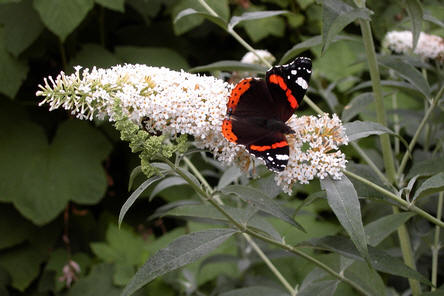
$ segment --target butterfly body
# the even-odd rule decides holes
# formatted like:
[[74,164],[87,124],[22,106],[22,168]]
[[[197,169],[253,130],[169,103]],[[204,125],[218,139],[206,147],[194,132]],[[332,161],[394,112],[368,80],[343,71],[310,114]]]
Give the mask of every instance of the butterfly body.
[[266,166],[271,170],[279,172],[285,169],[289,158],[289,147],[285,135],[295,133],[286,123],[298,107],[307,89],[311,73],[311,60],[304,57],[298,57],[290,64],[273,67],[267,71],[265,79],[251,78],[246,78],[240,81],[232,91],[227,104],[227,113],[222,126],[222,133],[226,139],[237,144],[244,145],[250,153],[265,161]]

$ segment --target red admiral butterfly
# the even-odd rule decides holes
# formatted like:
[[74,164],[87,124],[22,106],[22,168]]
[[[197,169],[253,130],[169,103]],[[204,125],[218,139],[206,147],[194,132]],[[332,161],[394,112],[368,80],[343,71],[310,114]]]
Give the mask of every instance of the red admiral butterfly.
[[298,57],[291,63],[284,65],[271,67],[267,72],[265,79],[247,78],[240,81],[232,91],[227,104],[227,114],[222,126],[222,132],[225,138],[232,142],[246,146],[249,152],[259,158],[264,160],[268,169],[279,172],[284,170],[288,162],[289,156],[289,147],[285,135],[295,132],[284,123],[290,118],[298,107],[306,92],[311,74],[311,59],[304,57]]

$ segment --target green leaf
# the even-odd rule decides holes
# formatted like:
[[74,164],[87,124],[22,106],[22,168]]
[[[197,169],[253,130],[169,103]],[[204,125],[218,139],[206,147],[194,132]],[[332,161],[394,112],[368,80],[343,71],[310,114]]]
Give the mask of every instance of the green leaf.
[[149,25],[152,18],[154,18],[159,12],[162,7],[163,3],[163,0],[152,0],[148,1],[144,0],[130,0],[126,1],[126,3],[134,8],[134,10],[142,16],[145,21],[146,24]]
[[224,71],[240,71],[254,73],[263,73],[268,69],[262,65],[256,64],[252,64],[244,63],[237,61],[225,60],[227,61],[220,61],[206,65],[195,67],[190,69],[189,72],[193,73],[198,72]]
[[410,19],[412,23],[412,32],[413,38],[412,51],[414,51],[417,45],[422,28],[423,16],[423,11],[421,3],[417,0],[404,0],[404,5],[410,17]]
[[321,187],[326,191],[328,203],[341,224],[349,235],[354,244],[363,258],[368,259],[367,240],[362,221],[361,210],[359,200],[355,189],[353,185],[346,176],[342,176],[341,180],[333,180],[330,178],[321,179]]
[[298,292],[297,295],[304,296],[310,296],[314,295],[319,296],[333,296],[336,291],[337,286],[339,282],[339,280],[332,279],[328,278],[326,272],[318,268],[314,268],[304,279]]
[[219,190],[227,186],[236,181],[237,179],[243,175],[243,173],[240,169],[240,168],[236,166],[232,166],[226,170],[220,178],[218,183],[217,188]]
[[86,16],[89,11],[94,7],[94,0],[35,0],[33,3],[34,7],[40,15],[41,19],[47,28],[59,37],[62,42],[64,41],[69,34],[73,32]]
[[253,287],[242,288],[233,290],[219,294],[219,296],[271,296],[269,295],[278,296],[288,296],[289,294],[280,290],[278,290],[274,288],[263,286],[251,286]]
[[416,214],[412,213],[405,212],[407,213],[401,213],[388,215],[370,223],[365,226],[365,233],[367,234],[367,238],[368,244],[374,247],[376,246],[392,233],[398,229],[402,225],[412,217]]
[[322,25],[322,52],[325,52],[334,37],[344,29],[348,25],[358,19],[370,20],[371,11],[365,8],[355,8],[339,0],[328,0],[323,2]]
[[360,94],[359,95],[355,97],[345,106],[341,115],[341,121],[346,122],[365,110],[367,106],[373,102],[374,102],[373,93],[369,92],[364,93]]
[[46,224],[63,211],[70,200],[80,204],[95,204],[102,198],[105,193],[107,185],[106,176],[101,163],[110,151],[111,146],[104,136],[85,122],[74,120],[65,121],[59,127],[50,145],[41,127],[33,123],[15,118],[9,118],[8,110],[0,110],[0,113],[8,114],[0,116],[0,143],[0,162],[3,168],[0,172],[0,200],[13,203],[22,215],[39,225]]
[[[12,206],[4,204],[0,204],[0,249],[4,249],[9,247],[14,246],[28,239],[31,233],[35,231],[35,227],[28,221],[23,218]],[[13,227],[10,226],[13,225]]]
[[[198,26],[202,24],[205,18],[219,26],[223,28],[226,28],[227,21],[229,17],[230,11],[227,0],[205,0],[206,4],[212,8],[216,13],[219,17],[215,17],[209,14],[207,10],[198,1],[194,0],[181,0],[177,1],[172,10],[172,15],[174,20],[174,30],[177,35],[181,35]],[[177,17],[180,13],[184,14],[178,19]],[[197,11],[197,14],[191,10]],[[189,12],[182,12],[186,10]]]
[[424,181],[416,191],[413,197],[413,201],[417,201],[416,200],[430,195],[436,193],[443,191],[444,191],[444,173],[439,173]]
[[421,176],[428,176],[436,174],[442,172],[444,172],[444,157],[435,157],[437,158],[432,158],[421,161],[419,161],[413,162],[412,168],[409,171],[407,178],[408,179],[418,175]]
[[150,201],[160,192],[168,188],[173,186],[184,185],[189,184],[182,177],[176,176],[172,176],[167,178],[166,178],[161,181],[157,184],[156,185],[152,191],[149,198]]
[[68,296],[120,296],[121,289],[113,285],[112,278],[114,270],[113,266],[109,264],[98,264],[93,267],[90,273],[87,277],[79,279],[73,286],[69,289]]
[[121,12],[124,12],[124,8],[125,0],[95,0],[95,2],[109,9]]
[[109,263],[115,263],[115,272],[113,276],[114,283],[118,285],[123,285],[127,284],[135,272],[137,266],[138,266],[144,262],[148,256],[148,252],[144,249],[146,244],[140,235],[133,233],[130,229],[124,228],[119,228],[117,225],[109,224],[106,234],[106,243],[97,242],[90,245],[91,249],[96,256],[102,260]]
[[41,263],[45,261],[47,257],[47,254],[41,252],[33,246],[27,245],[28,246],[17,247],[5,252],[0,255],[0,266],[7,270],[12,280],[11,286],[19,291],[23,292],[39,274]]
[[115,51],[116,55],[125,62],[137,64],[137,63],[160,67],[162,66],[177,70],[190,68],[187,62],[179,53],[171,49],[159,47],[147,47],[125,46],[116,46]]
[[94,44],[83,44],[81,49],[76,54],[73,59],[69,62],[68,69],[72,69],[74,67],[79,65],[86,68],[93,68],[94,66],[100,68],[108,68],[115,65],[123,63],[122,61],[113,54],[100,45]]
[[196,232],[186,235],[180,237],[171,243],[164,249],[161,250],[149,258],[149,260],[138,270],[136,274],[122,292],[122,296],[127,296],[132,294],[140,288],[160,276],[170,271],[177,269],[195,261],[211,252],[227,239],[238,231],[231,229],[210,229],[205,231]]
[[196,16],[200,16],[205,18],[222,28],[225,29],[227,28],[227,24],[224,19],[223,19],[218,16],[214,16],[206,12],[201,12],[191,8],[187,8],[187,9],[180,11],[175,18],[174,21],[175,24],[179,22],[180,22],[180,20],[186,17],[194,15]]
[[[257,18],[253,21],[246,21],[241,23],[249,37],[254,41],[252,42],[257,42],[265,38],[270,35],[278,37],[282,37],[285,32],[285,22],[283,18],[276,17],[276,15],[263,18]],[[258,16],[260,16],[260,13],[263,12],[263,7],[257,7],[250,4],[249,11],[243,14],[249,16],[250,14],[254,17],[255,13],[259,13]],[[283,12],[278,11],[280,15]]]
[[44,28],[39,16],[32,6],[32,1],[22,1],[18,3],[3,4],[0,11],[0,23],[4,25],[4,38],[7,50],[15,56],[19,55],[34,42],[43,30]]
[[[212,206],[208,205],[183,205],[172,208],[165,212],[156,213],[150,218],[167,215],[170,216],[195,217],[221,221],[230,222],[224,215]],[[226,206],[222,206],[224,210],[239,223],[249,226],[267,234],[279,241],[281,238],[278,232],[262,217],[258,215],[253,216],[255,212],[247,209],[235,208]]]
[[5,39],[6,38],[4,29],[0,27],[0,65],[1,69],[0,74],[0,93],[4,94],[10,98],[14,98],[27,75],[28,67],[25,62],[16,59],[10,55],[6,48]]
[[119,214],[118,224],[121,225],[122,221],[123,221],[124,217],[129,209],[134,203],[139,196],[153,183],[163,178],[163,176],[153,176],[142,183],[130,196],[126,201],[122,207]]
[[419,91],[428,99],[430,95],[430,89],[429,85],[427,81],[421,73],[413,66],[407,63],[406,60],[401,57],[395,56],[378,56],[378,62],[383,66],[392,69],[401,77],[408,81]]
[[244,186],[238,185],[233,185],[225,187],[221,191],[225,194],[235,194],[250,206],[269,214],[282,220],[288,223],[305,232],[304,228],[298,223],[287,213],[284,210],[280,205],[260,191],[256,189]]
[[386,290],[385,284],[381,277],[376,270],[372,268],[366,263],[359,261],[353,260],[353,264],[347,268],[344,274],[346,277],[352,280],[360,286],[363,290],[368,292],[372,296],[376,296],[387,295]]
[[244,13],[240,16],[233,16],[230,20],[230,21],[227,28],[232,29],[238,24],[246,21],[262,19],[271,17],[275,16],[289,13],[289,11],[283,10],[280,10],[276,11],[260,11],[246,12]]
[[[370,265],[375,269],[382,272],[407,278],[415,279],[423,283],[430,284],[429,280],[419,273],[406,265],[399,259],[392,256],[380,249],[369,246],[368,248]],[[330,236],[318,239],[313,239],[306,243],[312,246],[319,247],[329,250],[355,260],[363,260],[363,259],[352,242],[348,238],[337,236]]]
[[373,135],[379,135],[387,133],[394,134],[391,130],[384,126],[380,124],[375,122],[365,121],[355,121],[349,122],[344,124],[345,131],[349,139],[349,141],[353,141]]

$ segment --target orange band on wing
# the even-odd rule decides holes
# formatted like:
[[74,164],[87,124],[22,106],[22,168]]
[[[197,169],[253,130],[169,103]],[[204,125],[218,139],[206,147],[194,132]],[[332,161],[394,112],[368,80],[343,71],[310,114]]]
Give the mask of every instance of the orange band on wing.
[[222,128],[222,133],[223,135],[228,141],[236,143],[237,139],[238,139],[236,135],[232,132],[232,124],[231,120],[226,119],[223,121]]
[[250,82],[253,78],[247,78],[242,80],[235,86],[235,87],[232,91],[227,104],[227,109],[228,111],[231,107],[231,111],[232,113],[235,109],[237,105],[242,94],[246,92],[250,87]]
[[248,147],[252,150],[259,151],[264,151],[272,149],[281,148],[289,145],[287,141],[282,141],[271,145],[259,146],[255,145],[251,145]]
[[277,84],[285,93],[287,97],[287,99],[293,109],[299,108],[298,107],[298,103],[294,96],[293,96],[291,91],[286,84],[281,76],[275,74],[271,74],[269,77],[269,82],[275,84]]

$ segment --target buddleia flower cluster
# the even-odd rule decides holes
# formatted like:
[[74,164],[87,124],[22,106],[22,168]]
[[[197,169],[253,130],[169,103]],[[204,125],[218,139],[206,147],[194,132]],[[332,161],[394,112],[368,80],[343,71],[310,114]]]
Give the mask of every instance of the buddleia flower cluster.
[[[432,35],[421,32],[414,53],[421,57],[422,59],[426,59],[435,60],[441,63],[444,63],[444,40],[441,36]],[[411,31],[392,31],[387,33],[383,41],[383,47],[388,49],[396,53],[403,54],[408,54],[412,49],[413,37]]]
[[[152,135],[161,135],[171,139],[184,135],[192,136],[193,144],[198,148],[211,151],[216,159],[228,165],[234,162],[247,169],[252,157],[245,148],[230,142],[224,138],[221,132],[222,123],[226,113],[226,104],[233,85],[210,76],[204,76],[187,73],[183,71],[175,71],[165,68],[126,64],[106,69],[93,68],[89,69],[75,68],[75,72],[69,76],[62,72],[54,79],[50,77],[44,79],[44,84],[40,85],[36,95],[45,97],[39,105],[49,105],[50,110],[61,108],[66,109],[79,119],[106,119],[114,123],[124,116],[138,126],[140,130]],[[329,174],[334,178],[341,178],[341,170],[345,165],[345,157],[338,149],[339,145],[348,143],[340,120],[335,116],[324,115],[320,117],[294,116],[287,122],[296,133],[288,136],[290,147],[290,158],[286,170],[276,176],[276,180],[287,192],[291,192],[291,187],[295,182],[306,183],[316,177],[322,178]],[[122,134],[122,126],[117,127]]]

